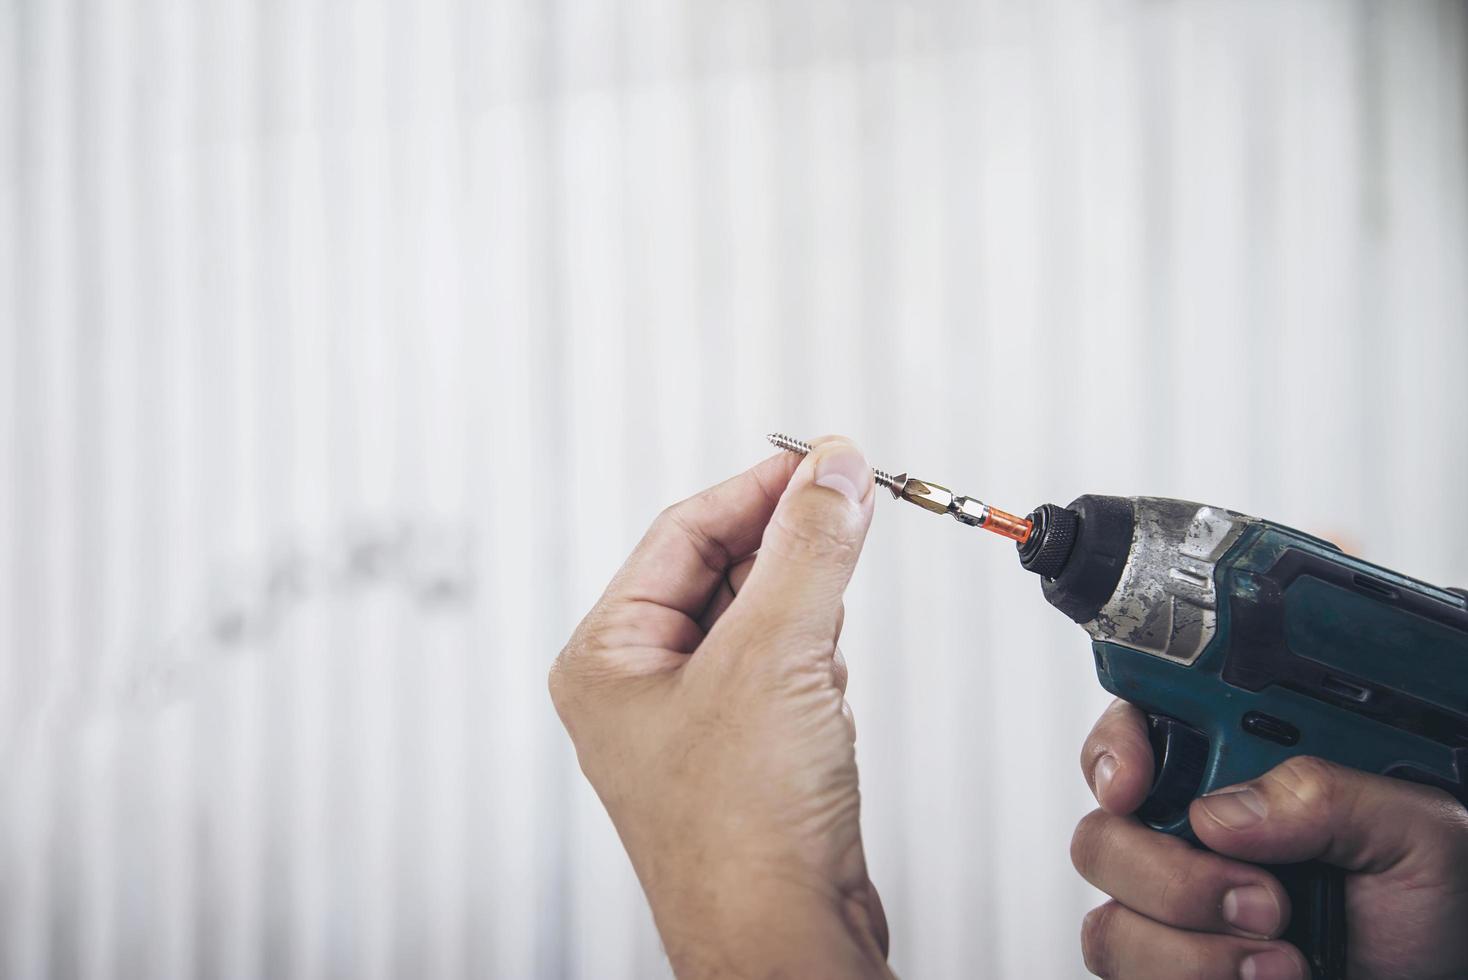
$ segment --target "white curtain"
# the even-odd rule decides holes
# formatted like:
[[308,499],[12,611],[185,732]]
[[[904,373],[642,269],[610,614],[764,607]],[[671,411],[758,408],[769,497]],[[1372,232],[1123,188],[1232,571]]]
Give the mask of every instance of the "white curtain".
[[[648,0],[0,0],[0,974],[9,977],[651,977],[667,973],[646,909],[611,827],[579,772],[543,689],[548,662],[657,509],[760,458],[766,430],[851,433],[882,467],[905,468],[1018,511],[1092,491],[1200,498],[1341,537],[1367,555],[1443,584],[1468,584],[1468,129],[1464,9],[1460,3]],[[894,965],[908,977],[1081,977],[1078,921],[1098,899],[1068,866],[1069,830],[1090,804],[1075,761],[1080,740],[1103,704],[1082,632],[1049,608],[1001,541],[881,503],[845,629],[871,865],[892,922]]]

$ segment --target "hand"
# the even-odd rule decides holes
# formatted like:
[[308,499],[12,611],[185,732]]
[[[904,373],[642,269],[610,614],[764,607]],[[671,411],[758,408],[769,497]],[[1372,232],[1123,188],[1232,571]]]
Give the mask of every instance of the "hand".
[[1192,829],[1211,852],[1148,829],[1130,816],[1149,791],[1154,764],[1143,713],[1118,700],[1101,717],[1082,749],[1082,769],[1102,807],[1081,820],[1072,843],[1072,859],[1083,876],[1114,899],[1087,915],[1082,934],[1085,961],[1090,971],[1104,977],[1272,980],[1309,977],[1306,963],[1296,948],[1276,939],[1289,920],[1290,906],[1279,881],[1250,862],[1273,864],[1319,859],[1347,870],[1348,960],[1351,980],[1461,978],[1468,975],[1468,811],[1444,792],[1306,757],[1293,758],[1257,779],[1194,801],[1189,812]]
[[670,961],[678,976],[888,977],[886,919],[868,876],[860,832],[854,725],[844,699],[846,668],[836,645],[844,614],[842,596],[859,555],[873,511],[873,475],[857,447],[841,439],[822,440],[805,460],[786,452],[663,512],[573,635],[549,674],[552,699],[575,745],[582,769],[608,810],[648,897]]

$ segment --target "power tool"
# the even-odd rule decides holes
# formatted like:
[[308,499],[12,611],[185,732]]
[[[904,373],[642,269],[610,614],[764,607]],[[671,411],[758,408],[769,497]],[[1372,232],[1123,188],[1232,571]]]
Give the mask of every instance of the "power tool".
[[[1064,507],[1046,503],[1022,519],[928,481],[876,470],[876,481],[900,499],[1015,540],[1022,567],[1040,576],[1044,598],[1090,634],[1097,677],[1106,689],[1146,711],[1156,764],[1151,792],[1136,815],[1150,827],[1197,842],[1188,823],[1188,805],[1198,796],[1260,776],[1292,756],[1310,755],[1369,772],[1438,787],[1468,806],[1468,592],[1431,585],[1347,554],[1330,542],[1280,524],[1217,507],[1166,498],[1084,495]],[[1321,862],[1271,867],[1290,895],[1294,914],[1283,938],[1299,947],[1311,965],[1313,980],[1345,980],[1347,941],[1344,872]],[[769,438],[781,448],[808,453],[809,445],[780,435]]]
[[[1155,829],[1192,839],[1187,805],[1200,795],[1257,777],[1294,755],[1310,755],[1366,771],[1439,787],[1468,806],[1468,593],[1428,584],[1349,555],[1325,540],[1285,526],[1216,507],[1163,498],[1086,495],[1063,508],[1049,503],[1031,513],[1032,531],[1018,547],[1021,566],[1041,576],[1044,598],[1090,633],[1097,675],[1104,688],[1147,711],[1156,767],[1152,790],[1137,816]],[[1303,950],[1316,980],[1344,980],[1346,967],[1345,877],[1339,868],[1313,862],[1271,868],[1289,892],[1294,912],[1284,938]]]

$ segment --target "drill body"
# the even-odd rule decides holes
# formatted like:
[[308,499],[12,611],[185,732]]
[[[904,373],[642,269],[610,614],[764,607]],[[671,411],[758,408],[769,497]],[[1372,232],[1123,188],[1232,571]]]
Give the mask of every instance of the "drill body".
[[[1155,786],[1137,816],[1153,828],[1192,839],[1186,809],[1193,798],[1259,776],[1294,755],[1316,756],[1361,770],[1436,786],[1468,805],[1468,595],[1428,584],[1345,554],[1332,544],[1285,526],[1218,508],[1169,499],[1084,496],[1065,508],[1046,505],[1032,514],[1036,533],[1020,549],[1022,564],[1041,575],[1045,598],[1090,633],[1098,678],[1105,688],[1148,712],[1156,761]],[[1319,980],[1345,976],[1344,876],[1319,864],[1276,868],[1295,902],[1295,917],[1286,937],[1302,947]]]

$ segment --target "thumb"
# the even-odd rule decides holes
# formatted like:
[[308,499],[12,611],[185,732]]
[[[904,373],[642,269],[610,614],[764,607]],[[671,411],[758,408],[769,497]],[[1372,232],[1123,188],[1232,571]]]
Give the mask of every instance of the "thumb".
[[874,507],[873,474],[858,446],[844,438],[820,440],[793,474],[770,519],[749,576],[723,619],[733,628],[752,629],[762,634],[834,643],[839,628],[843,594],[860,555]]
[[1369,774],[1310,757],[1295,757],[1255,780],[1201,798],[1193,802],[1189,815],[1194,832],[1205,845],[1219,853],[1257,863],[1285,863],[1318,859],[1354,872],[1378,873],[1390,870],[1407,861],[1441,861],[1462,847],[1468,816],[1462,805],[1439,790],[1389,777]]

